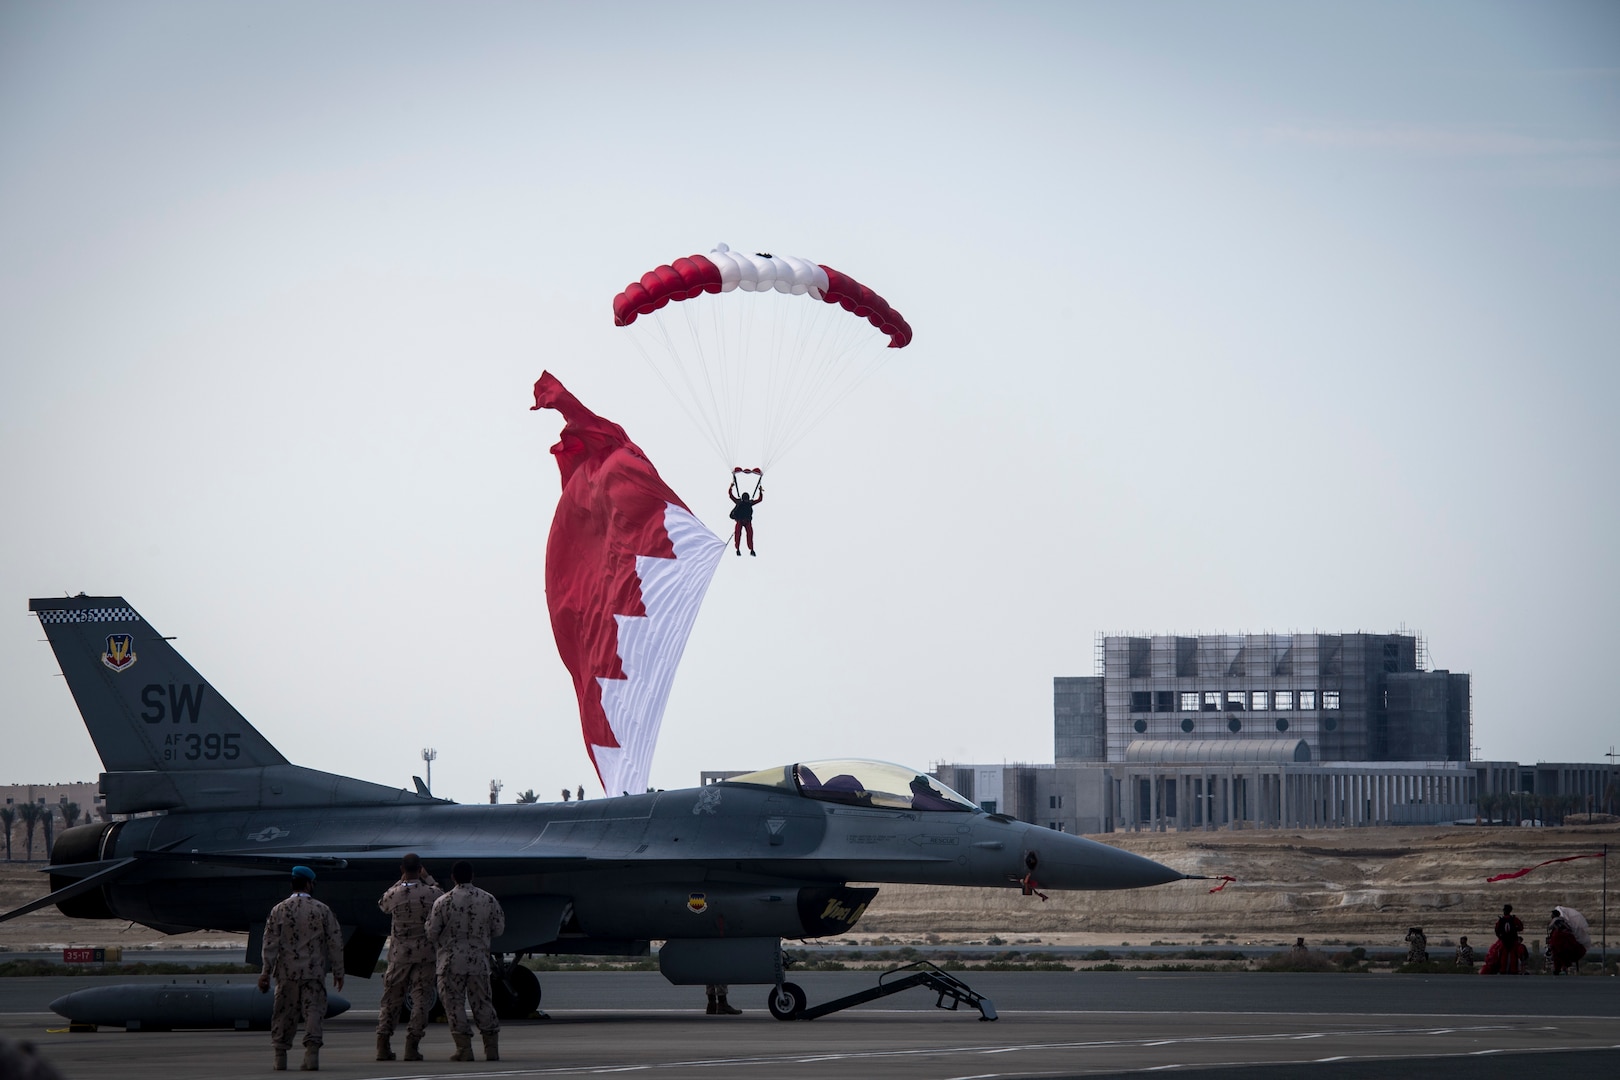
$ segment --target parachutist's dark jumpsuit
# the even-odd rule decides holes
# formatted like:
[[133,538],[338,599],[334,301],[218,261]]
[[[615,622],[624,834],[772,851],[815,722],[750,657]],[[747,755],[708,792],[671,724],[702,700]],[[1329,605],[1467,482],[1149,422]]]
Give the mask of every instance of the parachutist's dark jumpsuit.
[[734,504],[729,516],[735,522],[733,540],[735,549],[740,555],[741,541],[745,529],[750,553],[754,554],[754,545],[752,519],[753,506],[763,501],[763,493],[751,498],[746,495],[733,495],[728,488],[728,496]]

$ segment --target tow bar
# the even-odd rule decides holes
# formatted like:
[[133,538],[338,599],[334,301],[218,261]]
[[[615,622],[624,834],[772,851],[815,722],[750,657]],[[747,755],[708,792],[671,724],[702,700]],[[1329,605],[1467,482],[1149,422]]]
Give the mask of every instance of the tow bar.
[[964,982],[929,961],[918,961],[885,971],[875,987],[829,1001],[813,1007],[805,1007],[803,991],[793,983],[784,983],[780,992],[772,993],[770,1012],[779,1020],[811,1020],[918,986],[926,986],[939,994],[934,1007],[955,1011],[965,1002],[980,1011],[980,1021],[993,1021],[998,1018],[993,1003],[975,991]]

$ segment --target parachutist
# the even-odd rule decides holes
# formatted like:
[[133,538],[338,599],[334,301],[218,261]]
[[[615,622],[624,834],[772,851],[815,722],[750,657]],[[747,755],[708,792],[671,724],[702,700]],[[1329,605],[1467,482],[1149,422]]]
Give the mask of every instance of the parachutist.
[[745,530],[749,549],[750,556],[755,556],[754,541],[754,533],[752,521],[754,506],[763,501],[763,485],[756,484],[753,497],[741,492],[735,477],[726,494],[734,504],[729,516],[735,522],[733,537],[734,549],[737,555],[741,556],[741,543]]

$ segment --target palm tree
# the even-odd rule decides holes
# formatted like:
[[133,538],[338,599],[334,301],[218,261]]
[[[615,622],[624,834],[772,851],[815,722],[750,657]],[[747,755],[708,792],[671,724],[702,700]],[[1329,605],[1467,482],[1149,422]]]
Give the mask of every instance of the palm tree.
[[12,832],[17,817],[15,809],[10,805],[0,807],[0,826],[3,826],[6,852],[6,862],[12,861]]
[[81,807],[75,802],[70,801],[61,804],[61,811],[65,826],[69,828],[73,827],[81,815]]
[[41,807],[31,800],[19,804],[18,811],[24,826],[26,839],[26,861],[32,862],[32,848],[35,832],[39,824],[41,816]]
[[533,804],[539,802],[539,797],[531,788],[516,796],[516,802],[520,804]]

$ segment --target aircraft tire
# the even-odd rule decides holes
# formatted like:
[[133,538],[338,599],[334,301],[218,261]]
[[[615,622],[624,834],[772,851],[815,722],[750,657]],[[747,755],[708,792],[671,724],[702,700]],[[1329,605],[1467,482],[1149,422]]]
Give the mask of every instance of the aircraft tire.
[[492,1001],[499,1017],[504,1020],[523,1019],[530,1017],[538,1010],[542,995],[541,985],[535,973],[527,967],[515,962],[509,965],[503,965],[492,971],[491,978]]
[[779,1020],[788,1021],[798,1019],[805,1009],[807,1000],[804,992],[796,983],[784,982],[778,987],[768,991],[767,1006],[772,1016]]

